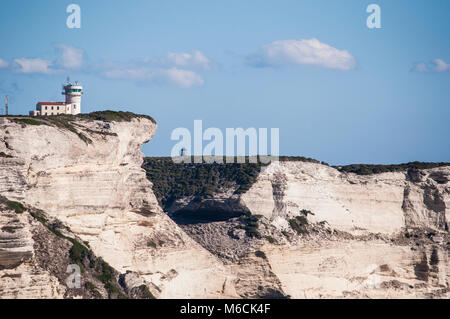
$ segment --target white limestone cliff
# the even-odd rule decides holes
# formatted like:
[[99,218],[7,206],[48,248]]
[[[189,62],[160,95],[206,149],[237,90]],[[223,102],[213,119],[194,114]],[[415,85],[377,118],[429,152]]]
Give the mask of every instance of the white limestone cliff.
[[307,217],[309,223],[317,225],[323,224],[330,233],[337,230],[349,235],[323,238],[313,233],[302,240],[280,245],[266,244],[260,249],[265,252],[273,272],[279,279],[284,292],[294,298],[450,298],[449,220],[450,214],[450,167],[444,167],[360,176],[350,173],[342,173],[333,168],[320,164],[297,162],[273,163],[261,173],[253,186],[241,199],[253,214],[263,214],[276,229],[286,230],[290,228],[287,221],[297,216],[302,209],[310,210],[314,214]]
[[[259,224],[260,239],[249,240],[245,235],[235,233],[240,227],[238,222],[215,222],[182,226],[186,231],[209,250],[220,256],[224,255],[241,269],[237,276],[244,282],[247,276],[245,272],[251,271],[254,277],[262,277],[266,281],[277,278],[270,283],[273,287],[294,298],[448,298],[450,294],[449,224],[450,210],[450,166],[419,170],[412,169],[403,171],[362,176],[351,173],[345,173],[328,166],[310,162],[288,161],[271,164],[263,170],[249,190],[241,195],[220,193],[198,202],[190,198],[179,199],[169,207],[169,213],[174,214],[187,208],[192,211],[197,207],[207,207],[212,211],[216,208],[222,211],[228,210],[231,217],[236,211],[246,211],[255,216],[262,215]],[[302,215],[301,210],[311,211],[306,218],[307,224],[299,236],[290,224],[295,218]],[[260,258],[258,268],[243,252],[257,250],[265,253],[266,258]],[[246,297],[255,286],[238,287],[238,291]],[[270,275],[262,269],[270,269]]]
[[151,119],[137,116],[129,121],[110,121],[78,119],[73,125],[84,138],[66,128],[49,125],[31,125],[18,123],[7,118],[0,118],[0,129],[1,133],[0,150],[5,155],[0,158],[0,194],[10,199],[22,202],[43,210],[49,215],[58,219],[68,226],[74,234],[89,244],[95,254],[102,257],[122,274],[128,271],[138,272],[142,278],[158,286],[160,298],[191,297],[219,297],[224,295],[222,291],[224,283],[230,276],[218,260],[189,237],[161,210],[152,191],[152,186],[141,167],[143,159],[141,145],[152,138],[156,130],[156,125]]
[[[231,212],[230,220],[179,227],[162,211],[152,190],[152,185],[141,166],[143,161],[141,145],[153,138],[157,125],[147,117],[136,116],[126,121],[109,121],[78,117],[70,128],[41,119],[41,126],[0,117],[0,195],[43,210],[52,218],[62,221],[72,233],[87,243],[96,255],[103,258],[120,273],[127,274],[124,281],[129,289],[146,283],[158,298],[280,297],[288,295],[294,298],[342,298],[449,297],[450,267],[448,252],[450,207],[450,167],[361,176],[340,172],[334,168],[314,163],[284,162],[269,165],[246,193],[236,194],[230,189],[200,202],[184,197],[171,206],[168,213],[175,213],[187,207],[191,210],[205,208]],[[1,210],[0,215],[0,267],[0,297],[61,298],[68,292],[56,277],[37,262],[39,246],[49,236],[38,236],[45,230],[26,213],[18,217],[10,210]],[[259,225],[262,239],[248,238],[238,222],[231,220],[244,211],[263,217]],[[314,213],[308,216],[308,234],[296,235],[289,223],[303,208]],[[58,247],[64,242],[53,247],[56,257]]]
[[442,167],[418,171],[419,176],[415,178],[408,176],[408,172],[393,172],[361,176],[351,173],[343,173],[334,168],[322,164],[299,162],[278,162],[270,165],[260,175],[249,191],[242,195],[241,202],[254,214],[261,214],[273,222],[298,216],[301,209],[311,210],[314,214],[307,218],[312,222],[326,221],[333,228],[355,234],[370,233],[395,234],[406,228],[415,226],[436,229],[444,229],[450,220],[449,191],[450,167]]

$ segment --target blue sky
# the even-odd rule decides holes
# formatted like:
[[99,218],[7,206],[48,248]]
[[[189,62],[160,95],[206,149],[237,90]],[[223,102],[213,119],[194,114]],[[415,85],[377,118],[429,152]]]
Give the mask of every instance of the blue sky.
[[[142,148],[147,155],[168,155],[176,142],[170,140],[171,131],[179,126],[193,130],[193,120],[202,119],[204,127],[280,128],[280,154],[312,157],[334,164],[363,163],[395,163],[413,161],[450,161],[450,2],[446,0],[420,1],[359,1],[355,0],[291,1],[98,1],[4,0],[0,12],[0,96],[10,95],[10,113],[26,114],[39,100],[62,101],[61,86],[67,76],[84,84],[83,112],[105,109],[128,110],[153,116],[159,125],[155,138]],[[81,6],[81,29],[68,29],[66,8],[71,2]],[[373,2],[381,7],[381,29],[368,29],[366,7]]]

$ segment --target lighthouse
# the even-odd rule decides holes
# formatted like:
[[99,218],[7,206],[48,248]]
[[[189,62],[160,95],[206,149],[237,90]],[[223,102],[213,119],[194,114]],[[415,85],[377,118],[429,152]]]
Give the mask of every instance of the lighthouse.
[[83,87],[76,82],[72,84],[68,81],[67,85],[64,85],[62,94],[65,95],[65,104],[70,107],[70,114],[75,115],[81,113],[81,98],[83,94],[83,90],[82,92]]
[[76,82],[73,85],[68,78],[67,80],[67,84],[63,86],[63,90],[62,94],[65,95],[65,102],[38,102],[35,109],[29,112],[30,116],[47,116],[52,115],[67,114],[76,115],[81,113],[81,98],[83,94],[83,87]]

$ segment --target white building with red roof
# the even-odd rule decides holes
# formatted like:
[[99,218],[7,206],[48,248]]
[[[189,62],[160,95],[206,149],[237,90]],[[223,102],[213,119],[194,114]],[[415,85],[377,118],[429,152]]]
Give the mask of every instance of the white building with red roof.
[[30,116],[45,116],[63,114],[68,114],[75,115],[81,113],[81,98],[83,94],[83,87],[76,82],[72,84],[68,81],[67,85],[64,85],[62,94],[65,95],[65,102],[37,102],[35,110],[30,111]]

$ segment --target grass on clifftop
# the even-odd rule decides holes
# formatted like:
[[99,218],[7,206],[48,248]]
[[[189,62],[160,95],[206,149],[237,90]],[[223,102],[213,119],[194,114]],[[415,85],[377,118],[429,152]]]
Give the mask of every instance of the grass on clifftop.
[[[135,118],[144,118],[149,120],[156,124],[155,120],[151,117],[147,115],[141,115],[130,112],[114,111],[107,110],[105,111],[98,111],[90,113],[74,115],[63,114],[47,116],[39,116],[35,117],[23,116],[7,116],[12,121],[22,125],[24,127],[28,125],[42,125],[55,126],[62,129],[65,129],[75,134],[83,141],[87,144],[91,144],[92,140],[80,131],[82,130],[77,128],[75,121],[81,120],[88,121],[121,122],[130,121]],[[88,132],[93,134],[110,135],[116,136],[116,134],[105,131],[97,131],[87,130]]]
[[164,208],[168,206],[175,200],[183,197],[194,196],[199,200],[210,197],[215,193],[224,190],[235,188],[235,193],[242,193],[248,190],[255,181],[260,171],[261,163],[241,163],[213,164],[201,163],[174,163],[170,157],[150,157],[145,158],[143,166],[147,173],[147,176],[153,184],[153,190],[159,202]]
[[13,118],[12,120],[17,123],[21,124],[30,125],[44,125],[45,123],[41,121],[38,121],[34,119],[30,118]]
[[136,118],[144,118],[156,123],[156,122],[150,115],[136,114],[131,112],[121,111],[103,110],[105,111],[97,111],[89,113],[82,113],[77,115],[63,114],[44,116],[37,116],[35,117],[23,115],[0,115],[0,117],[5,117],[10,119],[16,122],[31,125],[39,125],[46,124],[46,120],[57,117],[63,120],[69,121],[73,121],[79,119],[89,120],[108,121],[114,121],[118,122],[129,121]]
[[107,121],[114,121],[118,122],[129,121],[136,118],[144,118],[149,120],[156,124],[156,121],[152,117],[147,115],[137,114],[130,112],[116,111],[107,110],[103,111],[99,111],[83,114],[79,114],[74,117],[84,119],[90,120]]
[[[249,163],[249,157],[245,157],[245,163],[225,163],[225,159],[223,164],[201,162],[203,163],[176,163],[169,157],[148,157],[144,159],[143,168],[146,170],[147,176],[153,184],[153,190],[159,202],[163,208],[167,208],[174,201],[183,197],[194,196],[197,200],[201,200],[210,197],[215,193],[225,190],[235,189],[235,194],[245,193],[253,184],[256,180],[264,164],[258,158],[256,163]],[[310,158],[300,157],[293,157],[281,156],[280,161],[300,161],[304,162],[321,163],[318,161]]]
[[335,168],[342,172],[353,173],[360,175],[367,175],[383,173],[388,172],[398,172],[405,171],[409,169],[428,169],[445,166],[450,166],[450,163],[441,162],[437,163],[421,162],[413,162],[401,164],[382,165],[370,164],[354,164],[343,166],[335,166]]
[[[153,184],[153,190],[159,202],[164,209],[168,208],[173,201],[185,197],[194,196],[197,200],[201,200],[210,197],[214,194],[224,190],[235,189],[235,194],[244,193],[254,184],[260,172],[261,168],[264,164],[260,163],[249,163],[248,156],[245,163],[226,163],[222,164],[212,163],[176,163],[169,157],[145,157],[143,168],[146,170],[147,176]],[[377,174],[387,172],[405,171],[412,168],[422,169],[433,168],[443,166],[450,166],[450,163],[433,163],[411,162],[413,163],[389,165],[377,165],[359,164],[335,167],[337,169],[342,172],[349,172],[361,175]],[[280,161],[297,161],[314,163],[328,165],[327,163],[318,161],[314,159],[297,156],[280,156]]]

